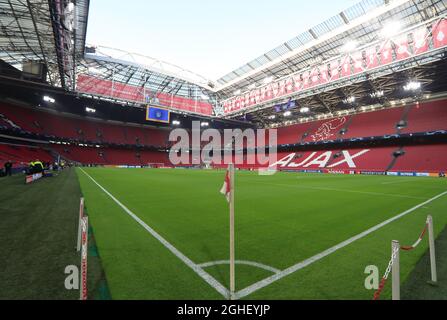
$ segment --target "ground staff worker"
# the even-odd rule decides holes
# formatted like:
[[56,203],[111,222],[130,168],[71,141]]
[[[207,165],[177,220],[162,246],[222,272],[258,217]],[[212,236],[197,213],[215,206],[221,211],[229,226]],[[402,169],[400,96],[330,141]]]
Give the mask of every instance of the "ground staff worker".
[[5,172],[6,176],[11,176],[12,174],[12,170],[13,164],[10,160],[8,161],[4,164]]
[[43,173],[44,169],[43,163],[41,161],[37,160],[33,163],[34,165],[34,169],[36,173]]

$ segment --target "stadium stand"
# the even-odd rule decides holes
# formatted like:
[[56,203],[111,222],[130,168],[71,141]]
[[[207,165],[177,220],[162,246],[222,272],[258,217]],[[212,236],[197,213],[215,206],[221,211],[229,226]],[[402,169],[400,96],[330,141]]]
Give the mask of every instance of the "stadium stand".
[[0,167],[3,167],[4,163],[9,160],[13,161],[17,165],[21,165],[26,166],[29,161],[38,159],[44,162],[53,162],[53,157],[49,152],[37,147],[30,147],[26,146],[12,145],[0,144]]
[[403,148],[404,155],[399,157],[391,170],[400,171],[433,172],[447,172],[447,145],[441,145],[408,146]]
[[[302,142],[314,142],[331,140],[381,136],[402,133],[416,133],[447,129],[447,100],[442,100],[422,104],[362,113],[357,114],[350,117],[342,117],[326,120],[301,124],[278,128],[278,144],[296,144]],[[400,129],[398,125],[403,125]],[[344,133],[340,133],[343,129]]]
[[402,130],[403,133],[426,132],[428,131],[445,130],[447,129],[447,103],[446,99],[441,101],[436,101],[428,103],[423,103],[412,106],[411,110],[409,113],[407,122],[409,126]]
[[[141,147],[168,147],[168,130],[124,124],[113,124],[98,120],[70,116],[10,105],[2,103],[0,107],[0,128],[9,129],[18,129],[41,136],[66,139],[80,143],[89,142],[89,147],[61,144],[52,146],[52,150],[66,159],[85,164],[108,165],[145,165],[149,163],[160,163],[171,166],[166,152],[150,151]],[[370,112],[278,128],[278,144],[282,145],[312,142],[322,142],[330,140],[378,136],[400,133],[416,133],[447,129],[447,102],[444,100]],[[340,170],[349,170],[390,171],[388,170],[441,172],[447,169],[445,161],[446,145],[414,146],[397,146],[353,148],[331,150],[329,158],[325,166],[305,163],[292,169],[325,169],[338,162],[337,155],[343,159],[343,150],[352,155],[367,149],[370,150],[354,160],[355,164],[354,168],[344,162],[332,168]],[[37,157],[44,161],[49,161],[53,158],[48,151],[32,148],[2,145],[0,149],[0,161],[12,160],[27,162]],[[314,153],[314,159],[321,155],[325,160],[324,149],[317,151],[296,151],[296,164]],[[243,164],[236,166],[245,170],[263,166]],[[278,160],[291,153],[279,152]],[[392,156],[396,152],[402,152],[399,157]],[[213,164],[218,168],[226,165]],[[131,147],[123,148],[119,145],[127,145]],[[418,151],[424,149],[423,153]]]
[[110,124],[102,121],[96,121],[88,119],[72,118],[65,115],[59,115],[47,112],[14,106],[5,104],[0,104],[0,112],[3,116],[19,126],[23,130],[37,134],[41,134],[52,137],[57,137],[81,141],[100,142],[104,142],[118,144],[145,145],[156,146],[165,146],[167,143],[167,131],[160,129],[145,128],[114,124]]
[[146,165],[150,163],[162,163],[170,167],[170,163],[168,157],[168,153],[144,150],[137,150],[109,148],[103,148],[71,146],[58,145],[53,147],[53,150],[64,158],[76,162],[84,164],[107,165],[126,165],[137,166]]

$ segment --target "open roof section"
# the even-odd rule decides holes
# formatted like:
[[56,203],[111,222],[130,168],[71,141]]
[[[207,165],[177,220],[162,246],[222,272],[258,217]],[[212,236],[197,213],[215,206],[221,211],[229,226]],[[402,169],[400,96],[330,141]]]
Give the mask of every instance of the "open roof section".
[[341,48],[349,37],[353,38],[360,44],[367,43],[376,39],[379,31],[388,20],[399,19],[404,27],[418,23],[426,19],[425,15],[433,16],[423,10],[445,11],[445,2],[441,0],[416,1],[408,0],[364,0],[326,21],[314,27],[221,78],[217,80],[218,84],[216,88],[221,98],[225,99],[233,96],[234,92],[239,90],[243,92],[247,90],[249,86],[260,86],[266,77],[277,79],[339,54]]
[[127,52],[123,50],[101,46],[88,46],[83,59],[79,61],[78,70],[78,74],[87,74],[93,77],[98,77],[105,80],[115,81],[136,87],[145,89],[148,94],[165,93],[197,100],[207,101],[212,99],[212,91],[213,85],[211,81],[193,72],[170,63],[157,59],[139,54]]
[[77,0],[75,6],[69,5],[66,1],[58,0],[0,0],[0,59],[21,70],[23,61],[41,62],[48,67],[48,80],[51,85],[60,86],[66,89],[74,89],[74,77],[77,59],[83,55],[88,15],[89,0]]

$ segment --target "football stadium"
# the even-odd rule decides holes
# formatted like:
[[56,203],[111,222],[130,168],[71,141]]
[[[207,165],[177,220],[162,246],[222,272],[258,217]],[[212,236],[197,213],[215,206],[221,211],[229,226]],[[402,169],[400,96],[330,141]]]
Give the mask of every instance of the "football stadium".
[[[153,58],[151,52],[136,53],[120,45],[122,35],[113,35],[116,45],[88,43],[89,29],[104,22],[92,17],[100,2],[85,0],[0,0],[0,257],[0,300],[209,300],[213,301],[336,300],[447,300],[447,2],[443,0],[380,0],[340,1],[344,9],[333,11],[324,19],[311,18],[312,24],[293,30],[294,38],[277,37],[275,48],[267,49],[216,79],[169,62],[168,56]],[[266,314],[271,307],[267,304],[235,310],[244,314]],[[185,305],[177,314],[201,313]],[[116,13],[129,21],[135,18],[128,10]],[[199,53],[200,47],[191,38],[190,51]],[[313,12],[295,12],[297,19]],[[209,64],[221,64],[211,56]]]

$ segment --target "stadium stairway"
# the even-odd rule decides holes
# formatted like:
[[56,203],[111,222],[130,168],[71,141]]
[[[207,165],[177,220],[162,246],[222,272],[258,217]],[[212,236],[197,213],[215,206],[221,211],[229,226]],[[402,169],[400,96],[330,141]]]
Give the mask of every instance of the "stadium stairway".
[[403,131],[408,125],[408,116],[411,111],[413,107],[413,105],[411,105],[404,108],[402,116],[398,123],[396,123],[396,133],[398,134],[402,133],[402,129]]
[[349,128],[355,116],[356,115],[351,115],[353,116],[349,116],[346,122],[342,128],[338,131],[336,139],[344,139],[345,134],[349,131]]
[[396,163],[398,158],[405,155],[405,152],[403,151],[403,147],[401,147],[399,148],[393,152],[392,157],[393,157],[390,163],[387,167],[385,171],[391,171],[394,166]]

